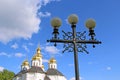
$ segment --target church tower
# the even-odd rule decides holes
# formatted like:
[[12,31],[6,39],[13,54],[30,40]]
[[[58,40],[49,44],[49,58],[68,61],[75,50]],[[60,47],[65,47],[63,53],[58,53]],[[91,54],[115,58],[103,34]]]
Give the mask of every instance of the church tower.
[[30,68],[28,60],[25,60],[22,64],[21,66],[21,70],[28,70]]
[[52,58],[49,60],[48,65],[48,69],[46,70],[45,71],[44,66],[42,62],[42,56],[40,47],[38,47],[35,52],[35,53],[32,58],[31,63],[31,64],[30,66],[28,60],[26,60],[22,63],[20,72],[14,76],[13,80],[67,80],[65,76],[57,69],[57,63],[56,59]]
[[39,67],[43,68],[42,60],[42,56],[40,47],[38,47],[35,55],[33,56],[32,61],[32,66]]
[[49,61],[49,69],[57,69],[57,64],[55,59],[53,58],[52,57]]

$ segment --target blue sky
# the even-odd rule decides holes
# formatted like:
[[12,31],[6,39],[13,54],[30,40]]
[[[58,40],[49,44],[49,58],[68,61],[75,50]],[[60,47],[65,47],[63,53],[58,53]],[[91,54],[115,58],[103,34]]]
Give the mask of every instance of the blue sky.
[[[62,30],[67,31],[71,31],[70,25],[66,21],[69,15],[72,14],[77,14],[79,17],[79,21],[77,25],[77,31],[87,31],[87,30],[84,26],[85,21],[89,18],[94,18],[96,21],[96,26],[95,30],[96,36],[97,39],[102,41],[102,45],[96,45],[96,48],[92,49],[92,45],[88,45],[87,51],[88,50],[90,54],[80,53],[79,54],[79,69],[80,75],[82,79],[80,80],[120,80],[120,64],[119,66],[120,57],[119,59],[120,53],[119,44],[120,39],[119,35],[120,33],[119,29],[120,17],[120,4],[119,6],[120,1],[118,0],[64,0],[9,0],[0,0],[0,70],[5,69],[11,70],[12,71],[16,73],[20,71],[20,65],[27,57],[30,62],[32,57],[35,53],[38,44],[40,44],[44,61],[45,68],[47,69],[47,62],[50,58],[51,57],[55,57],[57,61],[58,65],[58,69],[66,76],[68,80],[74,80],[74,64],[73,53],[70,53],[66,52],[62,54],[63,49],[61,44],[57,46],[57,48],[53,47],[53,44],[49,43],[46,42],[46,40],[51,38],[52,36],[52,29],[50,24],[50,20],[54,17],[60,17],[62,20],[62,25],[60,29],[60,33],[61,31]],[[85,34],[88,35],[88,33]]]

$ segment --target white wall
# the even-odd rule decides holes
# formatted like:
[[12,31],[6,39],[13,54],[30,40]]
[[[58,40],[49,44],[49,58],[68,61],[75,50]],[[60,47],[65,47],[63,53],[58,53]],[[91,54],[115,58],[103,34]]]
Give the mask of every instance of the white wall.
[[68,80],[63,76],[58,76],[52,75],[48,75],[48,77],[52,80]]
[[37,73],[27,73],[26,80],[44,80],[45,74]]

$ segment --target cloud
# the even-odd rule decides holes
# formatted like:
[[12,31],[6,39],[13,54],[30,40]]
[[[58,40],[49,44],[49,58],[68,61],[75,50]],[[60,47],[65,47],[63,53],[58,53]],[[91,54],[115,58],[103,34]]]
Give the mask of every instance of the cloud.
[[68,64],[68,66],[73,67],[75,65],[73,64]]
[[45,49],[45,51],[51,54],[58,54],[59,52],[59,51],[56,47],[52,46],[46,46]]
[[5,56],[10,57],[13,56],[4,52],[2,52],[1,51],[0,56]]
[[61,1],[59,0],[0,0],[0,42],[4,43],[8,43],[8,42],[16,39],[20,39],[22,38],[27,40],[31,38],[33,33],[38,33],[39,29],[40,29],[39,24],[40,26],[41,21],[40,17],[47,17],[51,15],[49,12],[42,13],[41,11],[39,14],[40,9],[43,5],[44,6],[53,1]]
[[48,63],[49,60],[45,59],[43,59],[43,63]]
[[109,71],[112,69],[109,65],[106,69]]
[[93,62],[88,62],[89,65],[93,64]]
[[29,46],[33,46],[35,44],[32,43],[28,43]]
[[18,48],[18,44],[16,43],[14,43],[11,47],[11,48],[16,49]]
[[45,5],[51,2],[52,1],[62,1],[60,0],[43,0],[43,5]]
[[1,51],[0,56],[13,57],[17,57],[22,58],[20,57],[25,57],[27,55],[20,53],[10,54],[3,52],[2,53]]
[[20,53],[15,53],[15,57],[20,57],[18,58],[24,57],[27,55]]
[[4,69],[5,68],[0,66],[0,71],[1,73]]
[[[75,80],[75,77],[71,77],[73,78],[70,78],[70,80]],[[80,80],[84,80],[81,76],[80,79]]]
[[51,16],[51,13],[47,12],[43,13],[44,12],[39,12],[38,16],[39,14],[39,17],[47,17]]
[[69,80],[75,80],[75,77],[73,77]]
[[29,52],[29,50],[27,46],[25,45],[21,46],[28,52]]
[[41,5],[38,6],[36,5],[40,3],[39,0],[0,0],[0,41],[4,43],[6,43],[14,39],[21,38],[27,39],[31,38],[31,37],[33,33],[37,33],[40,28],[39,27],[40,21],[41,23],[40,19],[37,18],[37,12]]

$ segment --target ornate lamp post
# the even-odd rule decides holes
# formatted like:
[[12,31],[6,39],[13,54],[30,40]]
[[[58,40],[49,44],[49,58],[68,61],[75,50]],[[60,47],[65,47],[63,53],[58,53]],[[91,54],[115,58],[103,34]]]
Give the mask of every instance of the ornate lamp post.
[[53,36],[52,39],[46,41],[49,42],[55,43],[54,46],[56,46],[56,43],[64,43],[63,49],[64,47],[63,53],[66,51],[70,52],[74,52],[74,57],[75,73],[75,79],[78,80],[79,80],[79,71],[78,56],[78,52],[84,52],[88,53],[89,52],[85,49],[87,48],[86,44],[93,44],[93,47],[95,47],[94,43],[95,44],[99,44],[102,43],[94,38],[95,36],[94,29],[96,24],[94,20],[92,19],[88,19],[86,22],[86,26],[89,30],[89,34],[90,38],[89,40],[86,40],[85,31],[83,32],[76,32],[76,25],[78,21],[78,16],[74,14],[70,15],[68,18],[68,22],[71,24],[72,32],[66,32],[62,31],[63,33],[63,39],[61,39],[58,37],[59,33],[59,26],[60,28],[62,21],[61,23],[61,19],[57,18],[53,18],[51,21],[51,24],[53,28],[53,34],[52,32]]

